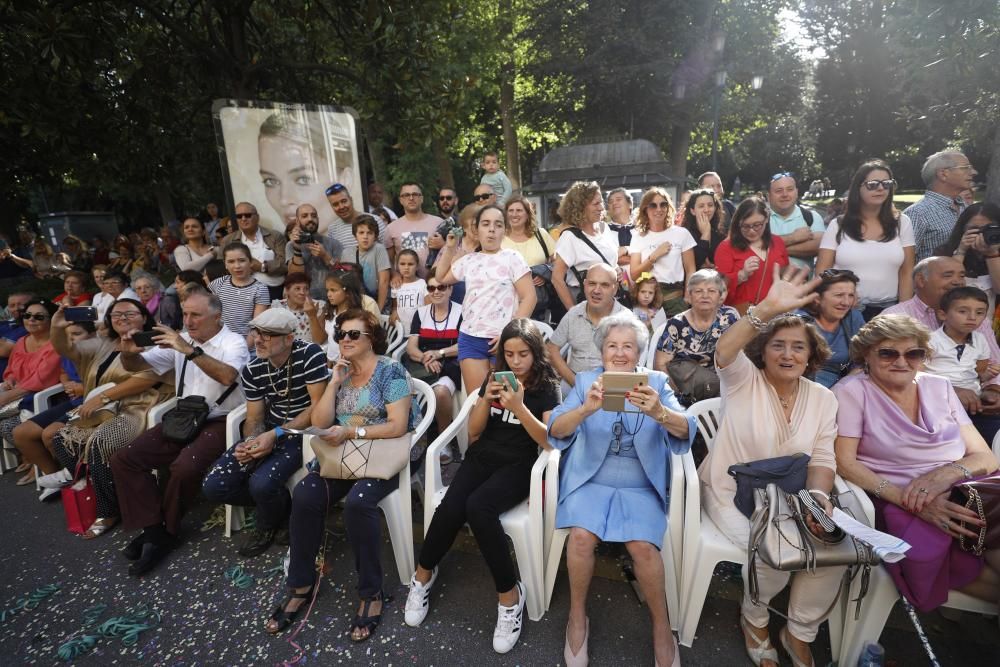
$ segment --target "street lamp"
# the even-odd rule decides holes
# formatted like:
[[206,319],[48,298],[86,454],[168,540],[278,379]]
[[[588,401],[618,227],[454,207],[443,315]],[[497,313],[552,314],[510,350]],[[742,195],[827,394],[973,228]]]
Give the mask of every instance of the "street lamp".
[[715,79],[716,89],[715,93],[714,108],[712,158],[712,171],[718,171],[718,144],[719,116],[722,93],[723,93],[727,78],[727,72],[723,69],[716,72]]
[[763,75],[754,75],[752,78],[752,89],[756,91],[761,89],[763,84]]

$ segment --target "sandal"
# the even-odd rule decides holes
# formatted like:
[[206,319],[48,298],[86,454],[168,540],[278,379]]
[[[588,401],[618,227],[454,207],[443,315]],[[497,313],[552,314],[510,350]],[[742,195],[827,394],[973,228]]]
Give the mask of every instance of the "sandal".
[[779,639],[782,646],[789,655],[792,661],[794,667],[815,667],[815,662],[811,654],[809,663],[804,663],[792,649],[788,637],[787,626],[779,630]]
[[[355,615],[350,628],[350,638],[353,643],[360,643],[366,641],[371,638],[381,621],[385,606],[392,598],[385,595],[383,591],[374,596],[363,600],[362,608],[360,614]],[[372,615],[368,615],[372,603],[378,601],[382,603],[382,608],[378,614]],[[367,634],[362,637],[356,637],[355,632],[362,629],[367,630]]]
[[29,471],[33,469],[33,464],[26,462],[21,462],[15,469],[15,473],[24,473]]
[[102,535],[114,527],[119,523],[119,517],[107,517],[105,518],[99,518],[93,523],[82,537],[86,540],[94,539]]
[[19,471],[25,474],[17,480],[16,483],[17,486],[22,486],[35,483],[36,475],[35,469],[32,465],[27,471]]
[[[771,644],[769,637],[761,639],[754,634],[751,629],[751,625],[744,616],[740,613],[740,625],[745,636],[745,646],[748,657],[755,666],[760,667],[761,663],[766,660],[773,662],[776,665],[780,665],[777,651]],[[751,647],[749,642],[754,642],[755,646]]]
[[[265,627],[265,631],[274,635],[279,634],[295,621],[308,605],[304,602],[300,603],[296,609],[288,613],[285,609],[289,603],[296,599],[306,600],[313,596],[317,584],[313,584],[306,592],[298,593],[293,590],[289,592],[288,598],[272,612]],[[275,622],[274,628],[269,627],[270,622]]]

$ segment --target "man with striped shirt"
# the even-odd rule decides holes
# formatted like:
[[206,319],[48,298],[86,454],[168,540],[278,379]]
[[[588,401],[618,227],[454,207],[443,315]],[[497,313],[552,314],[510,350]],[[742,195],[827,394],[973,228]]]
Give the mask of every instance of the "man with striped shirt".
[[246,438],[229,449],[215,464],[203,483],[203,494],[211,500],[222,503],[256,507],[256,527],[247,536],[238,552],[243,557],[254,557],[266,551],[274,541],[276,533],[287,524],[291,500],[286,482],[302,465],[302,440],[300,435],[286,433],[284,429],[306,429],[311,424],[311,408],[322,396],[329,378],[325,352],[318,345],[294,339],[298,321],[291,312],[283,309],[270,309],[250,321],[250,330],[257,356],[242,369],[241,380],[247,401],[247,414],[243,429]]

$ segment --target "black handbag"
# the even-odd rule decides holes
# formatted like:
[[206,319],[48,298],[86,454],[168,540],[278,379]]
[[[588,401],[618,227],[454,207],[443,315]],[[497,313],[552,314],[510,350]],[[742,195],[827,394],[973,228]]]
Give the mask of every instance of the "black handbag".
[[765,489],[769,483],[776,483],[780,489],[788,493],[795,493],[806,487],[807,471],[811,456],[801,453],[782,456],[750,462],[731,465],[726,472],[736,479],[737,487],[734,501],[736,507],[749,519],[753,515],[755,504],[754,489]]
[[[203,396],[196,396],[182,397],[184,389],[184,378],[188,359],[183,362],[178,387],[178,398],[176,406],[164,414],[161,422],[163,435],[166,439],[176,443],[189,444],[195,439],[204,426],[212,408]],[[217,405],[223,402],[236,389],[239,379],[227,388],[213,405]]]

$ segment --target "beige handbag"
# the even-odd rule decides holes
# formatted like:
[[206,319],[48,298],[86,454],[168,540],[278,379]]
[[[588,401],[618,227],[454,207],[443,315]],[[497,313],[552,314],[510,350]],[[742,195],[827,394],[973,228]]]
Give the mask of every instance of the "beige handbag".
[[367,479],[391,479],[410,464],[410,452],[412,441],[412,433],[407,433],[397,438],[348,440],[339,446],[333,446],[318,437],[311,438],[310,443],[320,467],[320,475],[325,478],[350,480]]

